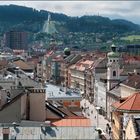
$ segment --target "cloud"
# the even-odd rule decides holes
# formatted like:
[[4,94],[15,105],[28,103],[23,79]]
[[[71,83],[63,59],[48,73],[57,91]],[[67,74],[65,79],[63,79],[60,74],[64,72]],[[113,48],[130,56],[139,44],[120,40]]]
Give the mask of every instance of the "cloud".
[[140,1],[1,1],[0,4],[1,5],[7,4],[6,5],[10,4],[14,4],[26,6],[35,8],[39,10],[44,9],[42,10],[47,10],[49,11],[62,13],[66,14],[70,16],[81,16],[86,14],[91,15],[95,15],[99,13],[101,15],[109,16],[110,17],[115,18],[115,14],[117,18],[118,17],[121,17],[129,20],[129,19],[134,21],[135,22],[139,22],[138,18],[140,17]]

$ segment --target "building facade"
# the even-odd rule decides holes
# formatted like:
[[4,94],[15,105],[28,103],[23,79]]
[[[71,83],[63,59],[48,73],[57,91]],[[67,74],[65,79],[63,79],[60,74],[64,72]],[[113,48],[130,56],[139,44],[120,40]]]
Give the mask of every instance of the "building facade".
[[14,50],[14,49],[18,50],[17,49],[23,50],[21,49],[25,50],[28,49],[28,36],[27,32],[13,31],[8,31],[10,32],[6,32],[5,35],[5,46]]
[[76,63],[76,64],[71,66],[70,69],[70,86],[71,88],[75,88],[80,89],[83,96],[83,97],[87,99],[91,102],[93,102],[94,97],[93,93],[94,95],[94,87],[93,89],[94,84],[93,81],[94,83],[93,74],[94,76],[93,71],[93,67],[94,61],[88,60],[81,60],[81,61]]

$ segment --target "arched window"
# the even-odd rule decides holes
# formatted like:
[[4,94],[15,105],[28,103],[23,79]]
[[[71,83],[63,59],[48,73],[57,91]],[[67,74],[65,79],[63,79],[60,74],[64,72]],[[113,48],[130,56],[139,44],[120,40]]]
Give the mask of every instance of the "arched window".
[[116,71],[113,71],[113,75],[115,78],[116,74]]

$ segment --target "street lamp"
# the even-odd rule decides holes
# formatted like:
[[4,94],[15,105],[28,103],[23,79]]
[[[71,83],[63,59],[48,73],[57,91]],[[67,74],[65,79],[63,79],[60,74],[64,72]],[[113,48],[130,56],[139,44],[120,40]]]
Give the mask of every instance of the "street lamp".
[[97,112],[97,129],[99,125],[99,119],[98,115],[100,108],[101,107],[95,107]]

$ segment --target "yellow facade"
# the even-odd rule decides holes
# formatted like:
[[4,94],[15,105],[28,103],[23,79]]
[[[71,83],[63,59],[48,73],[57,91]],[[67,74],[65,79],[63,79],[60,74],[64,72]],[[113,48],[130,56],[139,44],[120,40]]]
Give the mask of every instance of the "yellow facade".
[[116,111],[115,111],[113,112],[112,113],[112,127],[113,139],[120,139],[121,131],[121,115],[122,117],[121,113],[120,113]]

